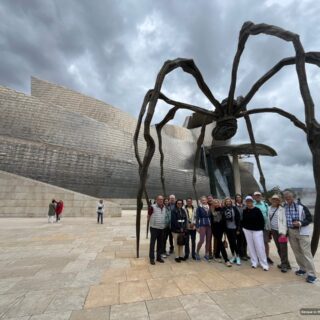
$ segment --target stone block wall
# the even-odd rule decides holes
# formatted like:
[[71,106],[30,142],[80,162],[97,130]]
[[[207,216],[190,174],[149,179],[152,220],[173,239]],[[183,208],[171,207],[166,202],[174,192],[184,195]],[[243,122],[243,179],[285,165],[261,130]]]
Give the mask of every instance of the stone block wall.
[[[48,210],[48,206],[52,199],[61,200],[64,202],[64,207],[63,216],[70,217],[84,217],[88,216],[95,217],[97,203],[99,199],[85,195],[37,181],[12,174],[6,172],[0,171],[0,217],[47,217]],[[121,216],[121,209],[118,204],[105,200],[105,205],[106,209],[105,216]]]

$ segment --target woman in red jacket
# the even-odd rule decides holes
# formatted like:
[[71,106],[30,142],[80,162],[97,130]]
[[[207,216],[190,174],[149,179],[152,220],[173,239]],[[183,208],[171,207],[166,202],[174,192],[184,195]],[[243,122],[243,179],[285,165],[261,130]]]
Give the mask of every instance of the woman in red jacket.
[[60,215],[61,215],[64,208],[64,205],[62,200],[61,200],[57,203],[55,211],[56,213],[56,222],[58,223],[60,220]]

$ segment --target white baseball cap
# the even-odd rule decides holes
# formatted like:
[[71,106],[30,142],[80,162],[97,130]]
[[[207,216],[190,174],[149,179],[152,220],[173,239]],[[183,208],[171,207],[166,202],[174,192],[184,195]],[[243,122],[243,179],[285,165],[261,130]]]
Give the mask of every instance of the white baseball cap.
[[245,199],[245,201],[253,201],[253,198],[250,196],[246,196]]

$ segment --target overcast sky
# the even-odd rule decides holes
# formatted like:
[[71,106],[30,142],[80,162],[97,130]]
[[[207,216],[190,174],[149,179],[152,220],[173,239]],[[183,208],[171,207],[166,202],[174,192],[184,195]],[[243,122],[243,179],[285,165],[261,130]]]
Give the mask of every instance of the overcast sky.
[[[320,51],[320,1],[273,0],[261,1],[252,0],[224,1],[166,0],[158,1],[136,0],[117,1],[105,0],[37,0],[0,0],[0,85],[30,94],[30,75],[65,86],[102,100],[136,116],[140,109],[145,92],[153,87],[156,76],[164,61],[178,57],[193,58],[215,96],[221,101],[228,94],[232,61],[235,53],[239,31],[243,23],[248,20],[258,23],[274,24],[299,34],[305,51]],[[257,142],[268,144],[277,151],[278,156],[273,158],[263,157],[262,162],[268,187],[314,187],[310,152],[303,132],[277,114],[251,116]],[[236,94],[245,95],[255,81],[283,57],[295,55],[291,44],[271,37],[262,35],[249,38],[240,66]],[[294,67],[286,67],[263,87],[248,107],[281,107],[291,112],[304,121],[304,111]],[[175,99],[212,109],[212,107],[200,92],[192,78],[178,69],[168,76],[163,89],[164,93]],[[307,70],[309,83],[314,100],[318,119],[320,112],[320,70],[311,65]],[[248,142],[249,138],[242,119],[234,142]],[[186,114],[181,111],[173,123],[181,124]],[[167,109],[160,104],[156,119],[160,119]]]

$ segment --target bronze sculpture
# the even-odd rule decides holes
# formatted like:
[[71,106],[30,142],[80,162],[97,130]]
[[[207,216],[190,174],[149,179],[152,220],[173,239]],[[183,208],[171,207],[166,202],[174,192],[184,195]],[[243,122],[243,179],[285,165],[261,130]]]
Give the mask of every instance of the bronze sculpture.
[[[305,66],[306,62],[320,66],[320,52],[309,52],[305,53],[298,35],[273,25],[263,24],[255,24],[251,22],[245,22],[240,31],[237,50],[233,62],[229,92],[228,97],[220,103],[214,96],[206,84],[199,70],[192,59],[185,59],[181,58],[166,61],[158,74],[154,88],[148,91],[145,96],[140,112],[134,138],[135,153],[139,166],[140,183],[137,195],[136,233],[137,239],[137,257],[139,257],[140,226],[143,192],[148,202],[146,186],[149,165],[155,151],[155,143],[150,133],[150,127],[157,103],[159,99],[173,106],[161,122],[156,125],[159,145],[161,172],[161,181],[164,194],[166,194],[165,189],[163,165],[164,155],[162,149],[161,131],[164,125],[174,117],[177,110],[182,109],[190,110],[197,114],[203,115],[203,123],[197,143],[194,165],[193,185],[196,196],[196,165],[200,152],[200,148],[203,142],[206,125],[211,122],[216,121],[216,126],[212,133],[213,138],[217,140],[226,140],[234,136],[237,130],[237,119],[244,116],[253,149],[255,151],[255,140],[249,115],[258,113],[269,112],[277,113],[293,122],[294,125],[304,131],[307,137],[307,141],[312,154],[313,164],[313,170],[317,194],[316,199],[314,219],[314,228],[311,245],[313,256],[317,250],[320,233],[320,125],[315,118],[314,107],[307,80]],[[275,65],[254,84],[246,96],[234,98],[239,62],[249,35],[265,34],[271,35],[292,43],[295,50],[295,56],[283,59]],[[295,64],[302,98],[305,110],[305,123],[297,119],[294,115],[279,108],[262,108],[247,110],[247,106],[260,87],[285,66]],[[178,67],[180,67],[195,78],[198,86],[215,108],[214,112],[200,107],[175,101],[167,97],[160,91],[166,75]],[[144,137],[147,146],[143,158],[140,158],[138,147],[138,139],[144,115]],[[261,167],[258,154],[254,152],[260,176],[260,183],[266,193],[265,179]]]

